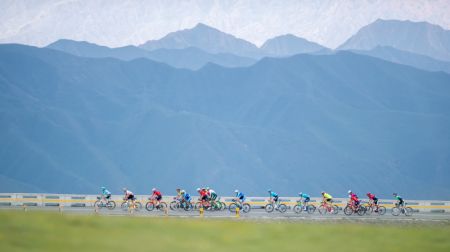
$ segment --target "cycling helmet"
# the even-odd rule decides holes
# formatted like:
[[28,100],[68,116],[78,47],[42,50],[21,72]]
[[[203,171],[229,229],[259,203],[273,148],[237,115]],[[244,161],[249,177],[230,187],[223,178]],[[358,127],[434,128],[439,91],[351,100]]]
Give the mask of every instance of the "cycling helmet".
[[393,193],[394,196],[397,196],[397,193]]
[[199,188],[195,189],[198,191],[201,191],[201,189]]
[[208,187],[206,187],[206,190],[210,190],[210,188]]
[[104,190],[107,188],[103,186],[102,185],[101,189]]
[[298,195],[302,195],[304,193],[301,192],[299,193],[298,194]]
[[322,190],[321,194],[325,194],[324,190],[323,192]]
[[371,193],[369,192],[365,195],[369,196]]
[[351,194],[353,192],[350,190],[348,190],[348,194]]
[[240,191],[237,189],[233,192],[238,193]]
[[269,189],[268,188],[268,192],[271,192],[273,190]]
[[125,188],[122,188],[123,191],[127,191],[127,188],[123,187]]
[[181,194],[185,194],[186,193],[185,190],[181,190],[180,192]]
[[155,192],[156,190],[156,188],[152,188],[152,191]]

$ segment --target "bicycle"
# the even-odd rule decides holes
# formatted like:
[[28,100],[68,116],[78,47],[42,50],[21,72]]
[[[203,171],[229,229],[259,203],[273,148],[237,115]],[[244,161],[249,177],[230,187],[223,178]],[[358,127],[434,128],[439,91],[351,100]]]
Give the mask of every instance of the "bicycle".
[[105,207],[110,210],[111,210],[115,209],[116,205],[115,201],[107,199],[103,196],[98,196],[97,199],[94,204],[94,207],[98,207],[96,208],[100,209],[104,207]]
[[400,205],[396,203],[395,205],[396,206],[392,208],[392,212],[391,212],[393,216],[397,216],[401,214],[405,214],[405,216],[411,216],[413,212],[413,209],[410,207],[406,207],[406,203],[401,205]]
[[131,208],[132,209],[138,211],[141,209],[142,209],[142,204],[140,202],[136,201],[134,203],[130,200],[124,199],[124,200],[121,204],[121,209],[126,211],[127,210]]
[[270,213],[271,211],[272,213],[274,209],[282,213],[286,212],[287,208],[287,206],[286,205],[282,203],[276,204],[275,201],[271,200],[269,200],[269,205],[268,203],[265,207],[266,212]]
[[337,205],[332,205],[332,202],[326,203],[328,202],[322,201],[320,206],[318,208],[319,213],[323,215],[324,214],[329,213],[334,214],[338,214],[339,208]]
[[173,201],[169,204],[171,210],[178,210],[182,209],[186,211],[192,210],[193,208],[193,207],[192,203],[184,200],[178,199],[177,199]]
[[241,203],[241,202],[234,199],[233,198],[233,203],[230,204],[228,208],[231,213],[235,213],[238,208],[240,212],[241,210],[245,213],[246,213],[250,212],[251,208],[250,204],[246,203]]
[[146,203],[145,207],[147,211],[152,211],[156,208],[157,210],[164,211],[167,209],[167,204],[164,202],[159,202],[159,204],[156,203],[157,200],[151,197],[150,197],[148,202]]
[[370,202],[364,205],[364,206],[366,209],[366,214],[370,215],[371,214],[374,212],[378,214],[379,215],[384,215],[386,212],[386,208],[383,206],[378,205],[380,204],[375,204],[374,202]]
[[361,216],[365,214],[366,210],[366,208],[360,204],[357,206],[356,207],[355,203],[350,203],[350,201],[344,209],[344,214],[347,215],[353,215],[351,214],[356,213]]
[[298,200],[296,205],[293,207],[293,211],[298,214],[299,214],[303,211],[305,211],[310,214],[314,213],[316,211],[316,207],[313,205],[306,202],[304,205],[303,202],[300,200]]

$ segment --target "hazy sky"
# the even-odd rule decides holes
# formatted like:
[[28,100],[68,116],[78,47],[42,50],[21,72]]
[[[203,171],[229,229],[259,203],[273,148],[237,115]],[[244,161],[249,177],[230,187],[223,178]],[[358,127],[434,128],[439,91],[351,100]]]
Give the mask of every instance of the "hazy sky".
[[333,48],[340,44],[362,27],[380,18],[419,21],[427,21],[450,30],[450,0],[322,0],[281,0],[240,1],[186,0],[181,1],[161,0],[138,0],[134,1],[118,0],[23,0],[0,0],[0,43],[13,42],[43,46],[62,38],[88,41],[113,47],[131,44],[141,44],[148,40],[161,38],[169,32],[192,27],[201,22],[254,43],[259,46],[267,39],[279,35],[291,33]]

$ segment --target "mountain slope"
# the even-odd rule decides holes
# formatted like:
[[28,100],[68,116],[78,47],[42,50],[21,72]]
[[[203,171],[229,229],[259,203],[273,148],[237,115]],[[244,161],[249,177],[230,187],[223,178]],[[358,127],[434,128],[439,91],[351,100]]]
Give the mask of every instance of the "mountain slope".
[[227,67],[235,67],[248,66],[256,62],[256,60],[250,58],[242,57],[227,53],[215,54],[208,53],[197,48],[190,47],[182,49],[160,49],[152,51],[148,51],[134,46],[129,46],[117,48],[111,48],[86,42],[67,40],[59,40],[47,46],[47,48],[58,50],[77,56],[95,58],[101,58],[110,57],[128,61],[139,58],[147,58],[156,61],[168,64],[174,67],[196,70],[202,67],[208,63],[212,63]]
[[420,55],[404,51],[399,50],[391,47],[383,47],[379,46],[369,51],[352,50],[352,52],[371,56],[383,59],[395,63],[407,65],[421,69],[429,71],[442,71],[450,73],[450,62],[437,60],[428,56]]
[[[139,193],[148,193],[149,188],[158,187],[168,194],[180,186],[191,191],[198,186],[207,185],[213,187],[221,194],[230,194],[236,187],[250,195],[262,195],[269,187],[284,195],[294,195],[300,190],[316,195],[322,190],[333,192],[336,197],[343,196],[349,188],[358,192],[372,191],[385,198],[395,190],[410,198],[448,198],[450,191],[447,179],[450,175],[450,110],[450,74],[423,71],[370,57],[344,52],[333,55],[300,55],[283,59],[267,58],[248,68],[229,69],[210,64],[198,71],[181,70],[144,59],[126,62],[113,59],[85,59],[53,50],[14,45],[0,45],[0,136],[4,144],[0,148],[1,180],[17,181],[17,188],[24,184],[50,192],[95,193],[102,184],[116,192],[124,185]],[[10,190],[1,184],[0,191]]]
[[274,56],[291,56],[296,54],[305,53],[313,53],[321,51],[328,50],[328,49],[318,44],[295,36],[290,34],[286,34],[288,35],[279,36],[268,40],[261,46],[261,50],[267,55]]
[[379,20],[373,23],[360,29],[355,35],[350,38],[342,45],[337,49],[344,50],[369,50],[379,46],[389,46],[397,49],[428,56],[439,60],[450,61],[450,31],[442,29],[441,27],[424,22],[417,22],[390,20]]
[[257,47],[251,43],[242,39],[237,38],[232,35],[224,33],[216,29],[200,23],[192,28],[170,33],[164,37],[158,40],[152,40],[140,45],[140,47],[147,50],[164,49],[182,49],[190,47],[196,47],[211,53],[228,53],[235,54],[240,56],[257,58],[260,57]]

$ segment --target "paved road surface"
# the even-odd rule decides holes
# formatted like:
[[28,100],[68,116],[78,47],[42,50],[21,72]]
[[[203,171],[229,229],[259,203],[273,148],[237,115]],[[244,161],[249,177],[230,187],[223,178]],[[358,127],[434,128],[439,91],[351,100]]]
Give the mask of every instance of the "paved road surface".
[[[339,222],[357,222],[380,223],[390,222],[399,223],[435,223],[450,224],[450,213],[435,213],[417,212],[410,216],[403,216],[405,215],[395,216],[391,215],[389,209],[386,214],[381,216],[372,214],[361,216],[355,215],[347,216],[341,211],[336,215],[321,215],[317,212],[310,214],[305,213],[297,214],[290,210],[284,213],[274,212],[270,213],[266,213],[264,209],[253,209],[248,213],[241,213],[238,219],[235,213],[231,213],[227,210],[221,211],[204,211],[204,218],[213,218],[249,220],[262,220],[293,221],[302,221],[306,222],[310,221]],[[68,214],[95,214],[107,216],[123,216],[130,215],[142,217],[165,217],[166,213],[154,210],[150,212],[143,208],[140,210],[132,212],[118,208],[113,210],[101,209],[96,213],[94,208],[89,207],[85,208],[65,207],[61,211]],[[192,211],[176,210],[167,212],[168,217],[191,218],[200,218],[200,211]],[[25,209],[21,207],[2,207],[0,210],[31,211],[60,211],[59,207],[29,207]]]

